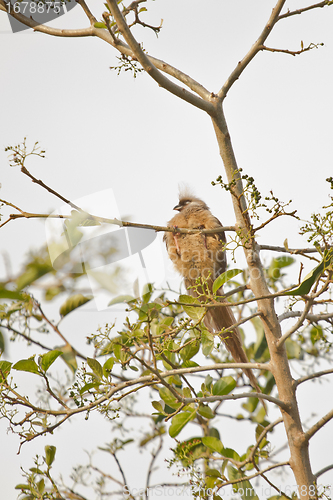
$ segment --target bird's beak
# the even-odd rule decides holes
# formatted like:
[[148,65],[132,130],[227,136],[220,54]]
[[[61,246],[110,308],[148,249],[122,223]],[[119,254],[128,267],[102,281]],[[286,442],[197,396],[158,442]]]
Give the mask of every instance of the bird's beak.
[[182,206],[178,204],[179,205],[177,205],[172,209],[175,210],[180,211],[182,207]]

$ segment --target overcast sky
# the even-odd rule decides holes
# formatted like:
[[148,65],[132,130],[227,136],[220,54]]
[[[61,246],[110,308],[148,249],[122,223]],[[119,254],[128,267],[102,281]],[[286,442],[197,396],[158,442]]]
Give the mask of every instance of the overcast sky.
[[[38,140],[46,152],[46,160],[33,160],[27,164],[33,174],[73,201],[112,188],[120,215],[134,221],[162,225],[173,216],[172,207],[177,203],[178,183],[187,182],[198,196],[204,199],[218,218],[227,226],[235,223],[231,202],[226,193],[210,183],[220,174],[225,178],[211,122],[203,112],[169,94],[143,73],[134,80],[129,71],[119,76],[109,68],[118,64],[115,49],[98,39],[83,38],[77,39],[55,38],[27,30],[13,35],[6,13],[0,12],[2,95],[0,122],[0,168],[2,185],[0,196],[30,212],[54,211],[62,203],[19,172],[19,168],[9,168],[4,146],[21,142],[26,135],[30,144]],[[303,219],[328,202],[329,185],[324,180],[333,175],[332,152],[333,11],[332,7],[313,11],[280,22],[266,42],[269,47],[297,50],[312,43],[325,45],[296,57],[284,54],[267,52],[259,54],[232,88],[225,102],[225,111],[239,167],[256,179],[259,190],[265,194],[272,190],[283,201],[293,200],[293,207]],[[135,29],[135,34],[149,54],[162,59],[192,76],[212,92],[216,92],[259,35],[275,3],[270,0],[206,0],[205,5],[197,0],[160,0],[151,3],[146,22],[157,25],[163,17],[163,28],[159,37],[139,27]],[[17,220],[1,228],[1,249],[9,252],[15,274],[28,248],[37,247],[45,241],[45,224],[39,221]],[[0,470],[2,495],[5,500],[15,500],[13,485],[20,481],[17,470],[20,464],[27,468],[31,466],[29,447],[16,458],[17,440],[10,434],[6,439],[6,456],[2,453]],[[298,234],[299,223],[285,219],[275,223],[261,234],[260,243],[280,245],[288,237],[289,247],[307,244]],[[72,11],[52,23],[56,27],[85,27],[89,24],[77,5]],[[310,389],[300,404],[308,414],[319,405],[318,383],[309,397]],[[87,332],[108,319],[101,313],[85,320]],[[315,471],[328,463],[314,452]],[[326,439],[315,437],[311,448],[320,450]],[[306,3],[291,1],[287,6],[292,10]],[[99,19],[103,10],[102,1],[93,13]],[[40,453],[49,440],[36,444],[34,449]],[[330,401],[321,402],[322,414],[331,407]],[[7,424],[0,422],[0,429],[3,434]],[[332,475],[327,474],[324,482],[332,482]],[[114,213],[104,213],[105,217],[113,217]]]

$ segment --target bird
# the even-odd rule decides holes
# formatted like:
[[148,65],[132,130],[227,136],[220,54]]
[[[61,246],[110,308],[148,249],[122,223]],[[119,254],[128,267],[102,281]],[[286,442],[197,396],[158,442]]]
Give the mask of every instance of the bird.
[[[215,233],[182,233],[175,231],[168,231],[164,233],[164,239],[169,257],[177,271],[183,276],[186,289],[190,295],[197,298],[202,302],[207,302],[207,291],[212,292],[213,283],[218,276],[225,272],[227,268],[226,251],[226,237],[220,221],[213,215],[205,202],[187,192],[179,194],[179,202],[173,209],[179,212],[166,225],[171,228],[219,230]],[[236,321],[230,305],[208,308],[204,318],[204,324],[211,333],[219,336],[232,356],[235,362],[250,363],[243,347],[239,330],[236,325]],[[244,368],[243,371],[249,379],[251,384],[257,392],[261,392],[256,378],[251,369]],[[223,290],[221,286],[215,294],[221,297],[220,301],[227,302],[223,297]],[[232,327],[230,331],[223,331]]]

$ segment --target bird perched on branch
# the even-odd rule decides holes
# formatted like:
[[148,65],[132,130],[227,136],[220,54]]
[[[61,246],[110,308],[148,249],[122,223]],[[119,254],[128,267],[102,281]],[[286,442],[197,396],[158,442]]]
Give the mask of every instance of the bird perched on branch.
[[[207,234],[198,232],[190,234],[175,232],[165,232],[164,238],[169,256],[178,272],[183,276],[188,293],[203,302],[207,301],[207,291],[212,292],[212,287],[215,279],[226,270],[225,233],[222,231]],[[243,348],[238,327],[234,326],[237,322],[229,305],[209,308],[204,318],[204,324],[211,333],[219,335],[236,362],[249,363],[247,356]],[[168,227],[190,229],[212,229],[220,230],[222,226],[221,222],[212,214],[205,202],[191,195],[181,194],[178,204],[173,208],[179,212],[168,223]],[[248,377],[252,385],[257,391],[261,392],[256,379],[252,371],[246,368],[244,372]],[[221,287],[216,293],[220,296],[224,295]],[[230,328],[232,329],[224,334],[223,330]]]

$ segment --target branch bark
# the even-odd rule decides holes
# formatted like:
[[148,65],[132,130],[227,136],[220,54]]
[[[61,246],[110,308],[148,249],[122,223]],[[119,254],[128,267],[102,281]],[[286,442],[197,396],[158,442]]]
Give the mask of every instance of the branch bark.
[[226,96],[231,87],[234,83],[237,80],[248,65],[260,50],[262,50],[262,46],[269,35],[276,22],[278,21],[280,13],[286,1],[287,0],[279,0],[273,9],[271,15],[264,28],[262,32],[256,41],[248,52],[244,57],[237,65],[233,72],[232,72],[223,86],[217,94],[219,98],[223,100]]
[[[137,59],[143,68],[151,78],[153,78],[159,85],[167,90],[171,93],[204,111],[210,114],[214,111],[212,104],[208,101],[197,96],[176,84],[167,78],[157,69],[152,60],[144,52],[141,47],[132,34],[125,20],[120,11],[116,0],[107,0],[107,3],[120,31],[130,48],[135,59]],[[118,48],[118,43],[115,47]]]

